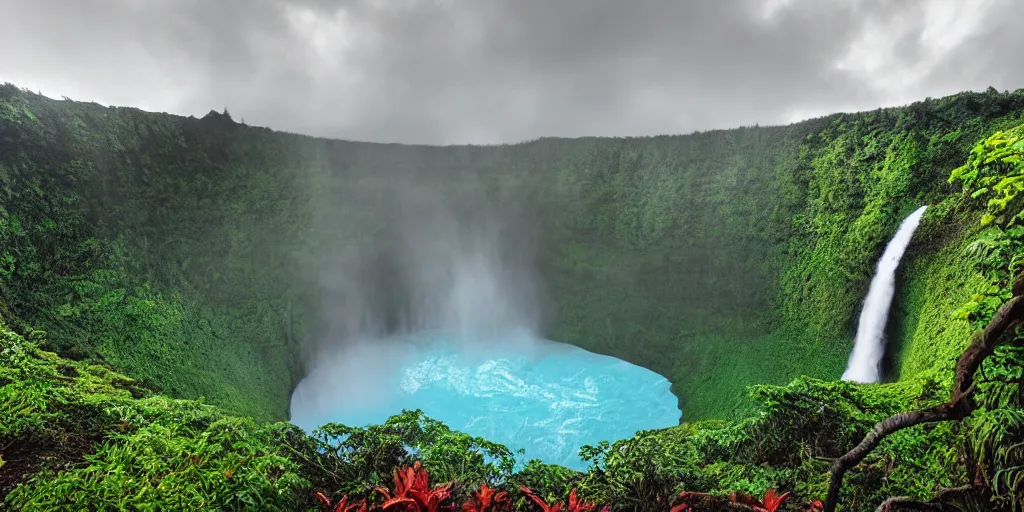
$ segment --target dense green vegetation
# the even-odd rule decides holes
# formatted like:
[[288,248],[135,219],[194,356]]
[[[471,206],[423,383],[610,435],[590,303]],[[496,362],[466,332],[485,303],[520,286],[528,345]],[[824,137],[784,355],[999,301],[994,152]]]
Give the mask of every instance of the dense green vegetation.
[[[225,113],[194,119],[46,98],[7,85],[0,88],[0,309],[3,320],[0,373],[0,492],[14,508],[39,509],[86,504],[97,509],[314,508],[314,492],[369,498],[396,466],[412,464],[411,445],[435,482],[456,481],[453,499],[464,500],[482,481],[506,490],[520,507],[528,503],[518,485],[561,500],[575,487],[585,501],[646,510],[684,490],[723,496],[735,490],[760,496],[771,487],[791,491],[790,508],[823,496],[830,464],[885,415],[946,399],[953,360],[1008,293],[1009,284],[1024,260],[1022,219],[1024,93],[967,93],[901,108],[832,116],[793,125],[631,139],[544,139],[512,146],[443,148],[354,143],[281,134],[236,123]],[[409,190],[442,193],[463,212],[485,205],[516,212],[534,231],[553,310],[545,325],[548,337],[635,362],[668,376],[680,398],[686,424],[583,450],[594,468],[582,474],[533,462],[515,471],[508,450],[409,413],[366,431],[328,425],[317,440],[276,421],[285,419],[288,395],[322,334],[319,273],[329,262],[384,241],[396,213],[389,209],[398,180]],[[979,411],[965,423],[917,427],[895,434],[848,477],[843,499],[848,510],[870,509],[890,495],[927,499],[935,490],[978,480],[999,506],[1020,501],[1020,355],[1012,343],[992,357]],[[878,255],[904,215],[923,204],[931,205],[906,256],[891,327],[894,384],[863,386],[836,382],[849,352],[856,316]],[[964,456],[977,464],[968,476]]]
[[[104,366],[62,359],[3,327],[0,333],[0,446],[4,447],[0,484],[7,506],[20,510],[52,510],[64,508],[99,510],[213,509],[238,511],[247,507],[270,510],[314,509],[314,492],[320,491],[336,500],[341,494],[373,499],[372,488],[386,484],[393,468],[421,460],[436,482],[456,481],[455,498],[464,500],[482,482],[508,490],[523,507],[522,484],[548,499],[562,499],[575,487],[586,501],[615,504],[617,510],[657,510],[657,498],[668,499],[681,490],[761,493],[776,485],[795,492],[793,502],[822,494],[830,456],[836,456],[873,422],[915,400],[934,400],[934,390],[916,384],[873,388],[801,378],[787,387],[759,386],[752,393],[763,414],[735,423],[715,421],[684,424],[676,428],[642,433],[633,439],[584,449],[594,469],[584,474],[533,461],[515,471],[515,456],[502,446],[448,430],[444,425],[411,411],[364,430],[329,424],[313,439],[289,423],[264,424],[226,414],[214,406],[157,395]],[[870,504],[894,492],[929,493],[934,483],[956,481],[933,451],[951,438],[949,427],[905,434],[859,474],[849,495],[850,504]],[[920,457],[930,465],[900,464],[897,457]],[[921,480],[922,468],[938,480]]]
[[[688,419],[727,417],[738,412],[746,385],[783,382],[802,374],[829,379],[842,373],[860,303],[876,258],[904,215],[926,201],[933,204],[956,189],[945,179],[981,137],[1020,121],[1024,94],[969,93],[901,108],[823,118],[788,126],[629,139],[545,139],[511,146],[442,148],[341,142],[282,134],[235,123],[224,113],[193,119],[40,97],[8,85],[0,93],[0,174],[3,178],[4,279],[0,283],[11,323],[45,331],[48,348],[73,357],[101,357],[129,375],[179,397],[198,398],[262,419],[283,419],[290,387],[302,375],[300,347],[312,348],[318,340],[319,271],[331,262],[386,238],[398,182],[410,190],[438,193],[466,212],[485,204],[517,212],[523,224],[534,225],[551,302],[547,336],[646,366],[670,378]],[[954,257],[935,264],[919,261],[956,242],[955,233],[973,222],[964,213],[933,205],[908,256],[907,288],[919,289],[932,273],[966,273]],[[912,294],[902,319],[931,314],[921,301],[942,299],[935,294]],[[931,342],[923,333],[902,338],[907,352]],[[772,371],[763,371],[760,354],[777,354]],[[901,369],[924,370],[932,363],[910,359]],[[961,333],[950,333],[950,343],[963,343]],[[927,321],[920,328],[945,328]]]

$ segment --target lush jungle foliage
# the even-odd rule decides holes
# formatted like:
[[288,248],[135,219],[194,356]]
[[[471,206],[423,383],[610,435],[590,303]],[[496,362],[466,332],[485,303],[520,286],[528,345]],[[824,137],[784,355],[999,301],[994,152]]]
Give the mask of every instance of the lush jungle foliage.
[[[967,163],[953,172],[950,181],[961,182],[972,200],[984,203],[985,211],[980,222],[985,228],[965,250],[978,261],[977,267],[987,281],[988,286],[978,290],[953,317],[968,321],[976,328],[987,322],[1002,301],[1009,297],[1011,280],[1024,270],[1024,144],[1024,124],[1011,129],[997,132],[975,147]],[[969,452],[977,462],[977,477],[991,489],[993,501],[1002,506],[1018,509],[1024,505],[1024,389],[1024,329],[1019,329],[1014,338],[1001,345],[981,369],[982,381],[979,387],[979,410],[970,418],[968,430]]]
[[[908,255],[899,315],[894,315],[900,372],[914,375],[949,360],[968,332],[966,324],[950,322],[945,313],[969,299],[984,279],[959,254],[977,224],[972,215],[940,201],[958,190],[946,178],[965,161],[976,141],[1021,122],[1024,93],[968,93],[894,109],[831,116],[792,125],[643,138],[543,139],[518,145],[434,147],[354,143],[283,134],[235,123],[225,112],[196,119],[45,98],[9,85],[0,87],[0,287],[10,325],[25,335],[32,328],[44,331],[47,348],[73,358],[100,358],[132,377],[180,398],[199,398],[257,419],[283,419],[292,385],[302,374],[303,353],[322,337],[322,274],[329,264],[345,265],[347,255],[387,239],[398,182],[414,192],[442,194],[457,211],[473,211],[483,205],[518,213],[522,225],[535,226],[539,262],[551,296],[545,335],[648,367],[668,377],[688,419],[725,418],[742,412],[744,387],[760,383],[782,384],[801,374],[830,380],[840,374],[848,353],[859,306],[878,255],[904,215],[924,203],[932,204]],[[765,353],[777,355],[769,372],[761,366]]]
[[[761,496],[777,487],[792,493],[790,511],[809,504],[824,491],[830,459],[859,437],[871,423],[914,402],[935,400],[935,386],[891,385],[873,388],[804,378],[784,387],[758,386],[751,395],[760,413],[741,422],[708,421],[642,433],[630,440],[584,448],[583,453],[593,466],[584,474],[534,461],[520,461],[505,447],[457,432],[414,411],[393,417],[384,424],[362,429],[329,424],[310,437],[290,423],[262,423],[224,413],[216,406],[158,395],[105,365],[69,360],[38,348],[38,340],[28,340],[3,326],[0,338],[0,492],[5,506],[15,510],[315,510],[327,502],[352,504],[359,500],[380,504],[406,492],[390,484],[395,469],[423,464],[436,484],[449,484],[442,494],[446,504],[479,501],[482,484],[504,493],[516,510],[527,510],[536,499],[550,505],[578,492],[578,503],[605,503],[613,510],[662,510],[679,503],[678,495],[686,490],[695,510],[713,510],[737,496]],[[922,479],[922,470],[942,483],[956,483],[945,458],[954,437],[949,427],[904,434],[867,462],[851,484],[847,501],[858,509],[896,492],[929,493],[934,485]],[[695,500],[696,493],[711,493]]]
[[[767,491],[791,492],[779,510],[801,510],[824,495],[831,460],[853,446],[876,421],[896,412],[945,400],[954,359],[1004,299],[1023,262],[1024,93],[970,93],[867,113],[837,115],[788,126],[630,139],[546,139],[510,146],[439,148],[352,143],[281,134],[236,123],[225,113],[193,119],[44,98],[8,85],[0,88],[0,411],[0,495],[10,509],[315,509],[339,502],[378,504],[396,469],[422,464],[434,483],[452,483],[444,505],[473,503],[487,483],[520,509],[566,501],[574,489],[578,504],[609,504],[613,510],[713,509],[729,502],[768,505]],[[410,411],[368,430],[328,424],[312,438],[281,421],[304,354],[318,337],[318,273],[327,258],[385,237],[390,213],[380,206],[398,177],[412,188],[436,189],[466,210],[480,203],[529,203],[527,223],[537,225],[541,262],[553,296],[547,336],[641,364],[668,376],[680,398],[686,424],[582,450],[592,469],[584,473],[522,460],[499,445],[464,435]],[[985,364],[980,408],[966,423],[918,426],[890,437],[848,477],[842,501],[847,510],[871,509],[890,495],[928,499],[937,489],[979,482],[987,508],[1022,504],[1022,352],[1011,341]],[[866,386],[835,382],[846,360],[858,309],[878,255],[904,215],[923,204],[931,205],[907,254],[891,324],[893,384]]]

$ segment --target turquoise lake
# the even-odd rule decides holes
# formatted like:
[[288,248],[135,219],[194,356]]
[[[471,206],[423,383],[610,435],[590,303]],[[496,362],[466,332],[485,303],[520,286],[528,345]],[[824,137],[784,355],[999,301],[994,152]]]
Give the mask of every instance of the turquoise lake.
[[445,422],[453,429],[503,444],[513,450],[524,449],[526,454],[517,457],[521,463],[533,458],[583,471],[587,465],[577,456],[580,446],[631,437],[638,431],[678,425],[681,415],[676,396],[671,393],[669,381],[661,375],[613,357],[596,354],[567,344],[522,337],[486,340],[467,339],[438,332],[427,332],[402,338],[354,344],[318,360],[318,365],[293,391],[290,421],[308,431],[330,421],[356,427],[380,423],[403,409],[421,409],[427,416]]

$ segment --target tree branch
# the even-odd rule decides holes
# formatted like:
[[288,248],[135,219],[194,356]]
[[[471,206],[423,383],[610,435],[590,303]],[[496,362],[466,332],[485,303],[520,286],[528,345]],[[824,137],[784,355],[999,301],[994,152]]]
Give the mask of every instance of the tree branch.
[[943,507],[937,504],[915,500],[907,497],[894,497],[886,500],[875,509],[875,512],[919,511],[943,511]]
[[993,353],[1001,336],[1024,320],[1024,273],[1015,280],[1012,287],[1013,297],[998,310],[982,332],[977,333],[958,360],[949,400],[942,404],[928,408],[898,414],[877,423],[861,442],[849,452],[835,460],[831,470],[829,488],[823,512],[835,512],[845,472],[859,464],[886,436],[903,429],[920,424],[947,421],[958,421],[970,414],[974,407],[971,397],[975,389],[974,376],[984,360]]
[[930,501],[922,501],[907,497],[893,497],[886,500],[879,505],[874,512],[920,511],[934,510],[939,511],[947,510],[941,502],[949,499],[950,496],[968,492],[974,488],[970,485],[954,488],[945,488],[938,490]]

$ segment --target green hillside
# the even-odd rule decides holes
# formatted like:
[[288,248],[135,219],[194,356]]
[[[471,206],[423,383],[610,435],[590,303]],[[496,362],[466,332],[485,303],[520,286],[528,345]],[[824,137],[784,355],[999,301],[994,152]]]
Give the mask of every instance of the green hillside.
[[[289,135],[242,125],[216,113],[197,119],[43,98],[8,85],[3,89],[0,160],[3,184],[4,300],[13,317],[47,333],[48,347],[68,355],[98,356],[124,372],[177,396],[207,400],[264,419],[284,419],[290,386],[301,376],[298,346],[314,337],[317,279],[308,272],[345,245],[371,245],[385,236],[396,182],[438,191],[458,206],[471,207],[476,202],[527,202],[540,235],[551,301],[548,337],[643,365],[671,379],[687,419],[723,417],[740,404],[746,384],[783,383],[800,374],[837,379],[850,348],[857,311],[877,258],[902,216],[955,190],[945,179],[982,135],[1018,122],[1024,109],[1024,94],[968,94],[864,114],[833,116],[784,127],[747,128],[679,136],[620,139],[546,139],[509,146],[440,148],[344,142]],[[918,271],[904,277],[916,287],[933,266],[916,260],[934,256],[917,248],[946,246],[963,217],[932,209],[907,259]],[[769,369],[760,354],[772,354]]]
[[[968,93],[873,112],[838,114],[791,125],[639,138],[543,139],[511,145],[434,147],[348,142],[281,133],[236,122],[225,111],[198,119],[43,97],[7,84],[0,91],[0,312],[20,350],[44,349],[92,368],[109,368],[134,381],[141,394],[206,401],[227,417],[250,416],[258,422],[286,420],[289,395],[324,336],[323,271],[384,247],[393,234],[396,202],[443,197],[457,212],[496,211],[527,227],[547,300],[542,326],[546,337],[621,358],[660,373],[671,380],[686,422],[724,419],[777,435],[806,435],[778,426],[750,426],[752,410],[779,407],[775,395],[836,393],[849,423],[843,442],[856,441],[870,423],[934,394],[928,386],[947,389],[954,361],[1005,289],[1019,248],[979,224],[987,203],[963,193],[980,187],[949,177],[989,135],[1024,124],[1024,91]],[[924,203],[930,206],[904,260],[890,330],[894,387],[862,392],[857,385],[819,383],[839,378],[851,347],[859,308],[880,253],[903,217]],[[782,482],[809,481],[806,496],[821,495],[823,469],[805,461],[767,461],[803,469],[750,476],[740,470],[758,462],[750,453],[692,481],[693,486],[719,490],[746,484],[752,493]],[[870,491],[927,493],[931,486],[913,482],[909,465],[906,474]],[[759,401],[747,401],[748,385],[784,385],[799,377],[807,380],[769,392]],[[963,433],[940,427],[921,438],[938,444]],[[925,449],[929,472],[950,468]],[[0,430],[0,445],[25,434]],[[150,430],[163,413],[145,413]],[[842,454],[819,446],[821,458]],[[966,304],[976,313],[955,315]]]

